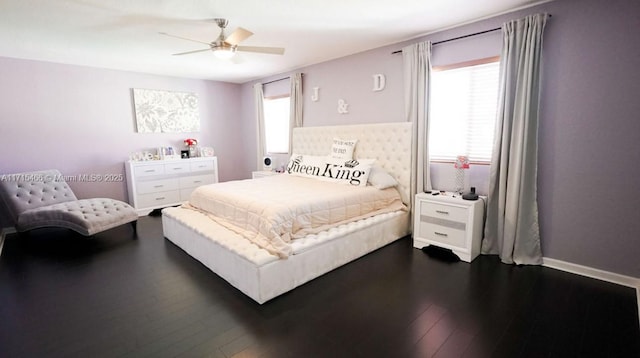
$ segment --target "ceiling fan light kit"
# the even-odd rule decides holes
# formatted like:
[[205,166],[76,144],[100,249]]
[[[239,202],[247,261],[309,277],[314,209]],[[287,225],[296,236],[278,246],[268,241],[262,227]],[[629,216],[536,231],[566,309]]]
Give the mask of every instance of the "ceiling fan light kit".
[[284,54],[284,48],[248,46],[238,46],[238,44],[253,35],[253,33],[243,28],[239,27],[232,33],[228,36],[225,37],[224,30],[228,24],[228,20],[220,18],[216,18],[214,21],[220,29],[220,33],[217,39],[210,43],[183,37],[169,34],[161,31],[160,34],[180,39],[209,45],[209,48],[205,49],[184,52],[173,54],[176,55],[184,55],[208,51],[212,51],[216,57],[223,59],[229,59],[233,57],[237,51],[253,52],[256,53],[281,55]]
[[221,59],[228,59],[232,58],[235,54],[236,52],[237,46],[221,46],[217,47],[212,47],[212,50],[215,56]]

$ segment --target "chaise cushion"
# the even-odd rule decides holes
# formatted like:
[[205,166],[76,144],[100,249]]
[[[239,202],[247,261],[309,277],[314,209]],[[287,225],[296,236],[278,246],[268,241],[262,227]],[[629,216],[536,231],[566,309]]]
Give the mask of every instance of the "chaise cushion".
[[5,203],[12,220],[16,222],[21,213],[28,210],[71,201],[77,200],[72,190],[64,180],[64,178],[58,170],[53,169],[51,170],[46,170],[12,174],[8,174],[0,175],[0,195]]
[[137,220],[138,216],[134,209],[128,204],[117,200],[106,198],[93,198],[59,203],[27,210],[21,213],[18,217],[16,228],[20,232],[45,227],[62,227],[70,229],[80,233],[86,236],[90,236],[102,231]]

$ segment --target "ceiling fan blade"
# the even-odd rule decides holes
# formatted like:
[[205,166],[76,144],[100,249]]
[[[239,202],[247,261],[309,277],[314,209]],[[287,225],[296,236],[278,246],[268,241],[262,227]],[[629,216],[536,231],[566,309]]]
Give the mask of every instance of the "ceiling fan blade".
[[232,45],[236,45],[253,35],[254,34],[250,31],[240,27],[238,27],[235,31],[228,36],[226,37],[224,41]]
[[212,51],[211,50],[209,47],[208,49],[204,49],[191,51],[179,53],[172,54],[173,56],[177,56],[190,54],[202,52],[208,51]]
[[270,47],[247,46],[238,46],[237,49],[239,51],[251,52],[262,53],[267,54],[282,55],[284,54],[285,50],[284,48]]
[[210,45],[210,43],[202,41],[191,39],[175,35],[170,34],[163,32],[159,32],[159,34],[184,40],[200,43],[208,45]]

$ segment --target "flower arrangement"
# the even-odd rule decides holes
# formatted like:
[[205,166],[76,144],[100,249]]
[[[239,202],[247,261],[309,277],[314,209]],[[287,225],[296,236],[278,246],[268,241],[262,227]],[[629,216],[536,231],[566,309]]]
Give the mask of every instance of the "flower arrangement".
[[457,156],[454,166],[457,169],[469,169],[469,160],[467,156]]
[[465,186],[465,178],[464,169],[469,169],[469,157],[460,155],[462,156],[457,156],[454,166],[457,170],[456,171],[456,175],[455,192],[461,194]]
[[197,140],[192,138],[189,138],[184,140],[184,144],[189,147],[191,147],[197,145]]

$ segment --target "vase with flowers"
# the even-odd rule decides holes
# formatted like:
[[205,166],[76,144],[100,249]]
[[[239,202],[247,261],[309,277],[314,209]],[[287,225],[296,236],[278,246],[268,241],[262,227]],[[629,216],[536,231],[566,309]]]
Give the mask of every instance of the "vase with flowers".
[[464,170],[469,168],[469,158],[466,156],[457,156],[454,166],[456,170],[456,175],[455,192],[459,194],[463,192],[465,185],[465,174]]
[[185,147],[186,145],[189,151],[189,156],[190,158],[198,156],[197,155],[197,140],[192,138],[188,138],[184,140]]

